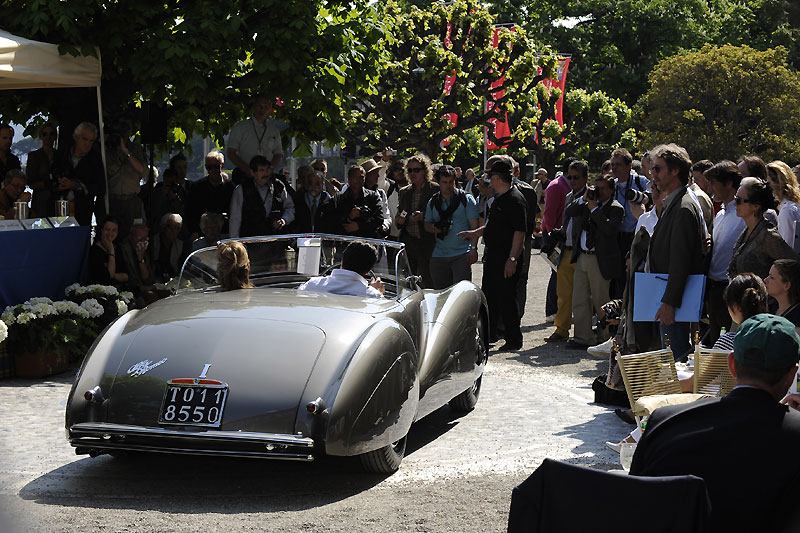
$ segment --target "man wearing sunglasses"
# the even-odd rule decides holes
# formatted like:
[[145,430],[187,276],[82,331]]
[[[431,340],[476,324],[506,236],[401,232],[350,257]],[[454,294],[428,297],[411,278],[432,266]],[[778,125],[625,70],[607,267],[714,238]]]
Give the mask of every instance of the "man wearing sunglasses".
[[[212,150],[206,155],[205,164],[207,175],[193,184],[189,193],[186,222],[189,226],[189,231],[193,240],[199,237],[200,229],[199,223],[201,215],[206,212],[218,213],[223,215],[228,213],[232,196],[235,186],[222,172],[224,161],[224,155],[219,150]],[[227,233],[227,218],[221,232]]]
[[664,209],[651,239],[648,255],[649,272],[667,274],[668,279],[661,306],[654,318],[660,323],[660,334],[663,342],[664,334],[668,335],[675,359],[684,359],[692,349],[689,337],[690,322],[675,322],[675,311],[681,304],[688,275],[705,273],[703,249],[705,240],[703,232],[705,225],[699,205],[690,195],[687,187],[690,175],[691,161],[685,149],[672,143],[658,146],[650,152],[653,163],[651,173],[653,180],[667,196],[663,201]]
[[572,191],[566,197],[565,207],[561,229],[550,232],[553,239],[557,238],[561,244],[561,255],[559,259],[557,270],[557,310],[554,321],[556,331],[544,340],[548,342],[566,341],[569,337],[570,330],[572,325],[572,299],[575,265],[572,261],[574,244],[578,241],[580,235],[575,235],[576,225],[573,221],[576,210],[573,206],[579,204],[585,194],[588,175],[588,164],[584,161],[577,160],[570,163],[566,178],[569,182]]

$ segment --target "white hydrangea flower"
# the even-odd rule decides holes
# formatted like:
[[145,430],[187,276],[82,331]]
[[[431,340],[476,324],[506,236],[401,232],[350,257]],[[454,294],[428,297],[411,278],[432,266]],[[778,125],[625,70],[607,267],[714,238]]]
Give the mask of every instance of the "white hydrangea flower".
[[22,312],[17,318],[17,322],[21,325],[23,325],[27,323],[36,318],[34,315],[28,312]]
[[120,316],[126,313],[128,310],[127,306],[125,302],[120,300],[117,300],[116,302],[118,315]]
[[31,306],[31,313],[39,317],[45,317],[51,315],[56,314],[56,310],[54,306],[49,304],[43,303],[38,303]]
[[96,318],[102,316],[104,312],[103,306],[99,304],[97,300],[93,298],[90,298],[81,303],[81,307],[86,310],[91,318]]
[[122,291],[119,295],[126,304],[133,300],[134,296],[133,296],[132,292],[126,291]]
[[4,321],[0,320],[0,343],[1,343],[7,338],[8,334],[8,329]]
[[32,305],[43,304],[53,304],[52,300],[46,297],[34,297],[36,298],[32,298],[27,302]]
[[74,283],[66,287],[65,291],[65,295],[69,296],[73,294],[73,293],[77,293],[76,291],[81,288],[80,284],[78,283]]
[[5,324],[9,325],[13,325],[16,321],[15,314],[11,311],[6,310],[0,317]]
[[88,311],[80,306],[74,303],[75,307],[72,311],[72,313],[78,316],[78,317],[86,319],[90,316]]

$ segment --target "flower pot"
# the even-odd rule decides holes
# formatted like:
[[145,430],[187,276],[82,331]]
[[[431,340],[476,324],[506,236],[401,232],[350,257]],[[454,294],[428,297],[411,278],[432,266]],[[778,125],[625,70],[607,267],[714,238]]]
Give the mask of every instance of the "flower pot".
[[16,377],[20,378],[37,379],[67,371],[69,365],[68,356],[65,350],[49,351],[45,352],[40,349],[33,351],[25,349],[20,353],[15,354],[15,359]]

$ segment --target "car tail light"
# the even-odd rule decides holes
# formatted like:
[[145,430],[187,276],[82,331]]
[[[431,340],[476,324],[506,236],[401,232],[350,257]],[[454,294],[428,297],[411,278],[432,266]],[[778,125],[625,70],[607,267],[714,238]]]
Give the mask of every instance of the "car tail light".
[[324,408],[322,399],[318,397],[316,400],[309,402],[306,406],[307,411],[312,414],[317,414],[321,412]]
[[98,386],[86,391],[84,394],[84,399],[88,402],[104,402],[104,397],[101,390],[99,386]]

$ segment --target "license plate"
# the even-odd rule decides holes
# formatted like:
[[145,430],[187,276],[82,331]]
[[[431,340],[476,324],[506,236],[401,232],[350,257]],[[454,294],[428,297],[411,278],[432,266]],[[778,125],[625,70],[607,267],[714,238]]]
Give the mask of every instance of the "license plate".
[[210,380],[197,380],[182,379],[170,381],[167,385],[159,419],[160,424],[216,427],[220,426],[228,388],[227,384]]

